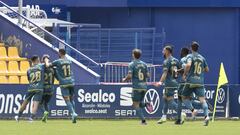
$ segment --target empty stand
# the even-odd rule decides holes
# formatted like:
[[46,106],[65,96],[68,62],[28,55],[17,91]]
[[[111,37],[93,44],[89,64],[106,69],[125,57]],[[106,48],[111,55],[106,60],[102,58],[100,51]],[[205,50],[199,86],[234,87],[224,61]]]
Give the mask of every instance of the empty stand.
[[4,75],[4,77],[7,73],[8,72],[7,67],[6,61],[0,61],[0,75]]
[[18,76],[9,76],[8,81],[8,83],[13,84],[19,84],[20,83],[19,78]]
[[19,57],[19,55],[17,47],[9,47],[8,50],[8,59],[11,60],[21,61],[22,60],[26,60],[26,58],[23,58]]
[[8,69],[9,75],[16,75],[20,74],[19,69],[18,62],[16,61],[9,61],[8,65]]
[[6,48],[4,47],[0,47],[0,60],[7,60],[8,59],[6,51]]
[[29,82],[27,76],[21,76],[20,79],[20,84],[29,84]]
[[27,71],[30,67],[30,65],[28,61],[21,61],[20,64],[20,71],[22,74],[26,74]]
[[0,76],[0,84],[7,84],[8,82],[7,78],[5,77],[7,76]]

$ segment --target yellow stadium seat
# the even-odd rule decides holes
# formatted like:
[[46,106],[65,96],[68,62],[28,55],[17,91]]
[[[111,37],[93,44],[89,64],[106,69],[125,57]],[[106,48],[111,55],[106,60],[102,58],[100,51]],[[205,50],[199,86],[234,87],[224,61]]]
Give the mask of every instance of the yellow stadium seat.
[[30,65],[28,61],[21,61],[20,64],[20,72],[24,74],[26,74],[28,69],[30,68]]
[[5,77],[7,76],[0,76],[0,84],[7,84],[8,82],[7,78]]
[[20,84],[29,84],[29,82],[27,76],[21,76],[20,79]]
[[59,82],[57,79],[54,79],[54,84],[56,85],[57,84],[58,86]]
[[9,61],[8,66],[8,74],[11,75],[19,75],[20,74],[19,69],[18,62],[16,61]]
[[20,83],[19,78],[18,76],[9,76],[8,81],[9,84],[19,84]]
[[0,43],[0,47],[4,47],[4,43]]
[[8,71],[7,70],[7,66],[6,61],[0,61],[0,75],[6,75]]
[[6,48],[4,47],[0,47],[0,60],[7,60],[8,59],[6,51]]
[[18,60],[16,61],[26,60],[26,58],[23,58],[19,57],[18,51],[17,47],[9,47],[8,50],[8,59],[11,60]]
[[20,58],[19,57],[19,56],[17,47],[9,47],[8,50],[8,57]]

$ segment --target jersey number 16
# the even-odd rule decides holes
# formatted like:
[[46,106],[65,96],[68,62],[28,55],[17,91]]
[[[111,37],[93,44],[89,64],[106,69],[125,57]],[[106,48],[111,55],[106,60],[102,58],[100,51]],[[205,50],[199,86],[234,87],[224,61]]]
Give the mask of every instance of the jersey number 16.
[[195,62],[194,65],[194,73],[198,75],[200,75],[202,73],[202,69],[201,64],[203,63],[199,62]]

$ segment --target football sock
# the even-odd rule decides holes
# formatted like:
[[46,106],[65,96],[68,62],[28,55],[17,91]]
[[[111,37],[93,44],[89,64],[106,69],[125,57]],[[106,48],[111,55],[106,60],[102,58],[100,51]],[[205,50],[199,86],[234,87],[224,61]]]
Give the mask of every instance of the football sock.
[[163,102],[163,112],[162,110],[163,115],[167,115],[168,107],[168,103],[166,99],[164,99]]
[[142,121],[145,120],[143,113],[142,108],[136,108],[136,111],[138,116]]
[[177,113],[177,119],[181,119],[182,107],[182,100],[178,100],[178,104]]
[[204,114],[204,116],[208,116],[208,106],[206,102],[206,100],[203,104],[202,102],[202,107]]
[[72,103],[68,100],[69,101],[65,101],[67,105],[68,109],[70,113],[71,114],[75,113],[73,107]]

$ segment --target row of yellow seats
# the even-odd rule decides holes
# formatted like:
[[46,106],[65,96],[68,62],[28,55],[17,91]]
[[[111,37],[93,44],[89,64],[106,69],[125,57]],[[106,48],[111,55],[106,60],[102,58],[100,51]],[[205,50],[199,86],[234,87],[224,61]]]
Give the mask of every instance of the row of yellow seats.
[[[27,76],[19,76],[21,77],[17,76],[8,76],[10,77],[4,76],[0,76],[0,84],[29,84],[29,82]],[[59,83],[55,78],[54,84],[59,84]]]
[[0,61],[0,75],[26,75],[27,70],[30,68],[30,65],[28,61],[20,61],[20,63],[17,62],[19,61],[10,61],[8,62],[4,61]]
[[19,76],[21,77],[17,76],[8,76],[10,77],[4,76],[0,76],[0,84],[28,84],[29,83],[27,77],[28,76]]
[[26,60],[28,59],[19,57],[19,55],[17,47],[8,47],[8,51],[7,52],[7,48],[3,46],[0,46],[0,60],[10,61],[12,60],[19,61]]

